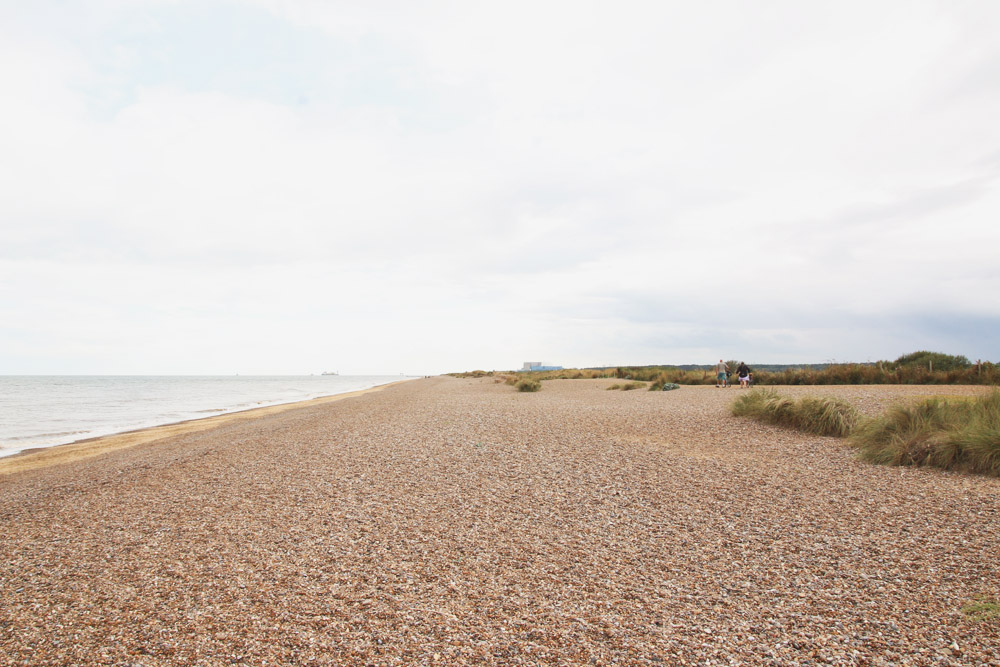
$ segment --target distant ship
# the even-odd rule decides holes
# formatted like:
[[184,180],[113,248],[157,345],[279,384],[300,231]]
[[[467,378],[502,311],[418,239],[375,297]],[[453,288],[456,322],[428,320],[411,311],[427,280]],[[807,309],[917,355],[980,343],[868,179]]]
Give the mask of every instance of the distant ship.
[[326,376],[330,375],[334,376],[339,375],[339,372],[335,371],[331,372],[327,371],[320,374]]

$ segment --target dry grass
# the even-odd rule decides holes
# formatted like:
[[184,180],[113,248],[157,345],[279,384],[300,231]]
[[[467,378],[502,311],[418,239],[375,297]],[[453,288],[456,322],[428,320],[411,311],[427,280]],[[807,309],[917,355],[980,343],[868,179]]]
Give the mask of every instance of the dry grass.
[[622,384],[617,383],[607,387],[607,390],[615,390],[628,391],[646,387],[646,382],[629,382]]
[[883,416],[868,421],[859,428],[851,440],[863,458],[873,462],[894,465],[927,465],[947,469],[957,469],[1000,477],[1000,390],[988,394],[959,400],[935,397],[925,399],[914,405],[897,405]]
[[536,392],[541,390],[541,383],[540,381],[528,378],[524,378],[517,381],[514,386],[520,392]]
[[821,435],[843,437],[849,434],[858,422],[859,416],[856,410],[847,402],[837,398],[825,397],[820,398],[807,396],[797,400],[782,396],[770,389],[755,389],[742,395],[732,404],[732,413],[737,416],[744,416]]

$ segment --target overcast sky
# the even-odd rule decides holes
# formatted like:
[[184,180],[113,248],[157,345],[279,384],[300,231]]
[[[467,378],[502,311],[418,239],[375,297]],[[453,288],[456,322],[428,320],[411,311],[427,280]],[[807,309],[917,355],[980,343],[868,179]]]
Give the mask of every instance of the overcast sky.
[[516,368],[529,359],[568,366],[709,363],[724,358],[773,363],[879,360],[925,349],[1000,361],[1000,1],[585,1],[87,0],[0,0],[0,373],[429,373]]

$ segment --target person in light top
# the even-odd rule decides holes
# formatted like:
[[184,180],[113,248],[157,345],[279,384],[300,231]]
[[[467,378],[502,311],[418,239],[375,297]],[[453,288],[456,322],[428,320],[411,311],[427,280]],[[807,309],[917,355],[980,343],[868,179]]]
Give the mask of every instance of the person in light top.
[[727,374],[729,370],[728,366],[721,358],[716,368],[717,374],[717,382],[716,387],[721,387],[725,388],[727,385]]

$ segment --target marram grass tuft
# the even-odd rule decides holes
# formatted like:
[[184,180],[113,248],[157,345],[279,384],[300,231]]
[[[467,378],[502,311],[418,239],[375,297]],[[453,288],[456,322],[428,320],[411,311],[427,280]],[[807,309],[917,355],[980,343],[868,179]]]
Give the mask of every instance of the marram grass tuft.
[[1000,477],[1000,391],[995,390],[991,393],[969,400],[962,397],[956,399],[930,398],[911,406],[896,406],[882,417],[866,421],[852,436],[851,443],[859,452],[862,458],[873,462],[894,465],[928,465],[945,469],[955,469]]
[[518,381],[515,385],[516,389],[520,392],[536,392],[541,390],[541,382],[530,378],[526,378]]
[[770,423],[794,428],[819,435],[843,437],[849,434],[858,422],[858,413],[850,404],[840,399],[806,397],[798,401],[780,395],[769,389],[758,389],[741,395],[732,405],[732,413],[737,416],[745,416]]
[[634,382],[629,382],[622,384],[617,383],[612,385],[607,388],[607,390],[614,390],[629,391],[647,386],[645,382],[640,382],[636,381]]

